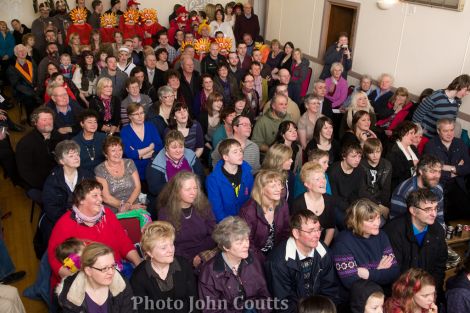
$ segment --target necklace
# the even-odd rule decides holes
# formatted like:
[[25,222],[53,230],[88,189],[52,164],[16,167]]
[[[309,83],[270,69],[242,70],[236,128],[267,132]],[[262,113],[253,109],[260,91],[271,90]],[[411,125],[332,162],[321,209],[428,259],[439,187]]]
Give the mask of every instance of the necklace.
[[85,146],[87,151],[88,156],[90,157],[91,161],[94,161],[95,159],[96,154],[95,153],[95,149],[93,145],[91,147],[91,152],[90,154],[90,150],[89,146]]
[[193,213],[193,207],[191,206],[190,214],[187,216],[184,214],[184,208],[182,212],[184,218],[187,220],[191,218]]
[[[118,174],[121,168],[120,169],[120,166],[121,164],[111,166],[109,162],[107,161],[106,160],[106,164],[109,170],[111,170],[114,174]],[[116,167],[119,167],[119,168],[116,169]]]

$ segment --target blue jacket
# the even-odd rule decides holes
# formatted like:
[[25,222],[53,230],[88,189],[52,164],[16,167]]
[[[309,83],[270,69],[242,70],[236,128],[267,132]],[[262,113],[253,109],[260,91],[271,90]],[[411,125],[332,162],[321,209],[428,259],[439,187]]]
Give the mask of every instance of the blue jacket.
[[0,37],[0,58],[3,58],[3,56],[8,55],[9,59],[11,59],[14,55],[15,40],[11,32],[7,32],[5,37],[1,36]]
[[231,184],[222,171],[224,160],[219,160],[211,174],[207,177],[206,186],[208,197],[212,207],[217,223],[224,219],[225,217],[238,215],[240,209],[246,201],[247,202],[250,198],[251,192],[254,183],[254,179],[251,173],[251,166],[246,162],[244,160],[241,166],[242,172],[240,191],[238,197],[237,197]]
[[154,145],[154,151],[159,152],[163,147],[162,141],[160,136],[155,126],[150,122],[144,122],[144,137],[143,141],[138,137],[130,125],[124,126],[121,130],[120,136],[124,145],[124,153],[126,157],[133,160],[138,170],[139,176],[141,180],[146,180],[145,171],[147,165],[152,159],[140,159],[139,156],[138,150],[148,147],[152,142]]

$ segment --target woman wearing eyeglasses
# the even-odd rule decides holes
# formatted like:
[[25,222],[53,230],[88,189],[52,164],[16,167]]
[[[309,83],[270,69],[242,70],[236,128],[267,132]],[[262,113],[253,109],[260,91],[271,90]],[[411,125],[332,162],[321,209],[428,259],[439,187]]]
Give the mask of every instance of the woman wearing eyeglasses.
[[400,274],[400,269],[394,254],[394,252],[388,237],[380,228],[381,216],[381,211],[380,207],[370,200],[364,198],[356,201],[348,208],[346,215],[346,225],[348,229],[343,231],[334,239],[333,248],[333,259],[340,280],[344,287],[349,290],[354,282],[360,279],[370,280],[384,287],[391,285]]
[[112,248],[100,243],[91,243],[85,247],[81,256],[81,270],[74,275],[66,278],[62,282],[57,288],[58,300],[63,312],[73,313],[78,312],[98,313],[103,312],[132,312],[133,308],[133,293],[130,286],[117,270],[115,262]]
[[171,87],[167,86],[163,86],[158,89],[158,93],[159,101],[156,102],[149,108],[147,116],[147,121],[153,123],[157,129],[161,138],[164,138],[165,130],[168,126],[168,121],[173,105],[175,101],[175,96]]
[[155,126],[150,122],[146,122],[144,108],[142,104],[132,103],[127,108],[127,113],[130,123],[122,128],[120,135],[124,146],[124,153],[126,157],[133,160],[137,168],[139,175],[141,181],[145,181],[145,170],[148,163],[154,155],[160,151],[163,147],[162,141]]
[[[198,287],[200,299],[206,301],[206,305],[211,304],[208,301],[225,304],[226,309],[212,310],[206,309],[202,312],[227,312],[231,313],[254,312],[268,312],[267,305],[270,296],[262,267],[260,261],[250,253],[250,227],[242,218],[230,216],[220,222],[215,228],[212,236],[221,251],[210,260],[202,266]],[[247,304],[256,304],[260,307],[248,309]]]
[[[103,186],[95,180],[86,179],[79,183],[75,188],[73,195],[73,203],[72,210],[67,211],[57,222],[52,232],[47,251],[48,257],[52,272],[51,279],[51,288],[54,289],[61,279],[72,275],[72,272],[63,265],[57,258],[55,253],[57,246],[70,237],[76,237],[88,242],[98,242],[109,246],[114,252],[114,260],[100,265],[107,266],[116,263],[121,264],[124,258],[131,262],[136,266],[142,261],[134,246],[116,217],[110,209],[103,206],[102,193]],[[86,263],[83,255],[82,264],[92,265],[96,262]],[[77,306],[81,305],[83,303],[78,303]]]
[[252,231],[250,234],[250,243],[256,255],[260,257],[260,261],[264,261],[264,257],[279,243],[287,239],[290,235],[289,220],[289,208],[286,200],[282,197],[283,183],[284,178],[282,174],[276,171],[266,170],[261,170],[256,176],[252,192],[251,197],[240,210],[239,214],[248,224]]

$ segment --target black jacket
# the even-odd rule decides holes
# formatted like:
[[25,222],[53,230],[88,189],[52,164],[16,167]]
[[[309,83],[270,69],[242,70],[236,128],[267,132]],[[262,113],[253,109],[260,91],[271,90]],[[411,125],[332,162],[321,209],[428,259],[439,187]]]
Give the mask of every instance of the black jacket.
[[389,237],[397,262],[400,266],[400,272],[403,273],[411,268],[420,268],[425,270],[433,276],[436,282],[436,287],[438,295],[442,295],[442,288],[445,274],[447,257],[448,256],[444,230],[440,224],[436,222],[428,226],[428,230],[425,236],[421,248],[414,235],[411,219],[411,215],[408,213],[405,215],[394,219],[384,226],[384,230]]
[[[156,302],[161,301],[165,301],[169,298],[174,301],[178,300],[182,302],[184,306],[180,310],[168,308],[164,310],[159,310],[159,312],[190,312],[190,306],[189,302],[192,296],[193,300],[197,299],[197,287],[195,277],[191,265],[182,257],[176,256],[174,259],[178,265],[179,269],[176,270],[173,275],[173,289],[166,292],[162,292],[159,287],[156,278],[152,276],[151,270],[149,269],[150,261],[146,260],[136,267],[130,280],[133,291],[135,296],[145,299],[145,297]],[[154,312],[154,310],[149,309],[145,310],[145,302],[137,306],[139,312]]]
[[[80,270],[77,274],[65,278],[57,288],[58,300],[62,309],[61,313],[79,313],[88,312],[85,299],[85,273]],[[108,313],[126,313],[133,312],[133,293],[129,284],[118,271],[116,271],[111,285],[109,286],[108,309]]]
[[[397,186],[402,182],[411,177],[412,177],[412,170],[414,170],[414,165],[412,161],[407,160],[406,156],[395,142],[386,155],[386,159],[389,160],[392,166],[392,173],[391,190],[394,191]],[[418,151],[412,144],[411,148],[417,157],[418,155]]]
[[120,122],[120,118],[121,102],[119,98],[115,96],[112,96],[110,105],[111,109],[111,118],[108,122],[104,120],[105,114],[105,110],[103,102],[98,96],[93,96],[89,103],[89,108],[97,113],[99,117],[98,120],[98,130],[100,130],[104,124],[109,124],[113,126],[119,126]]
[[180,74],[180,87],[178,91],[179,93],[180,91],[184,99],[189,108],[193,104],[195,96],[201,89],[201,82],[200,73],[195,70],[194,70],[192,74],[191,81],[188,83],[183,73],[182,67],[178,70]]
[[[278,245],[271,253],[268,257],[265,263],[265,271],[268,284],[272,296],[280,301],[287,300],[287,308],[278,310],[277,312],[295,313],[298,309],[298,302],[303,298],[307,296],[304,287],[303,275],[294,239],[291,237],[286,241]],[[325,295],[337,303],[338,297],[338,282],[333,262],[327,249],[322,243],[318,243],[313,256],[313,265],[311,275],[311,282],[313,285],[313,295]]]
[[[53,228],[58,219],[69,210],[72,208],[73,202],[73,190],[70,189],[65,181],[63,166],[57,166],[47,178],[45,182],[42,195],[43,199],[43,210],[39,225],[45,241],[47,243]],[[94,174],[86,170],[78,168],[77,184],[88,178],[94,178]]]
[[376,168],[374,168],[368,163],[366,159],[362,159],[360,165],[364,170],[365,174],[364,179],[361,183],[361,187],[359,192],[360,198],[364,197],[369,199],[373,201],[378,204],[381,204],[387,207],[390,205],[391,189],[392,167],[390,162],[386,159],[382,158]]

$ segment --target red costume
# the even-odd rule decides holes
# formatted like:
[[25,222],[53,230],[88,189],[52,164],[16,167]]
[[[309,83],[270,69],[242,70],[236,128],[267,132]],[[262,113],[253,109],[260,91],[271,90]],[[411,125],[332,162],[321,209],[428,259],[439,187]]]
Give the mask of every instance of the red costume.
[[80,37],[80,41],[81,45],[89,45],[90,34],[92,30],[92,26],[86,23],[84,24],[73,24],[68,28],[67,32],[66,41],[66,45],[67,43],[68,45],[69,41],[70,34],[74,33],[78,33]]

